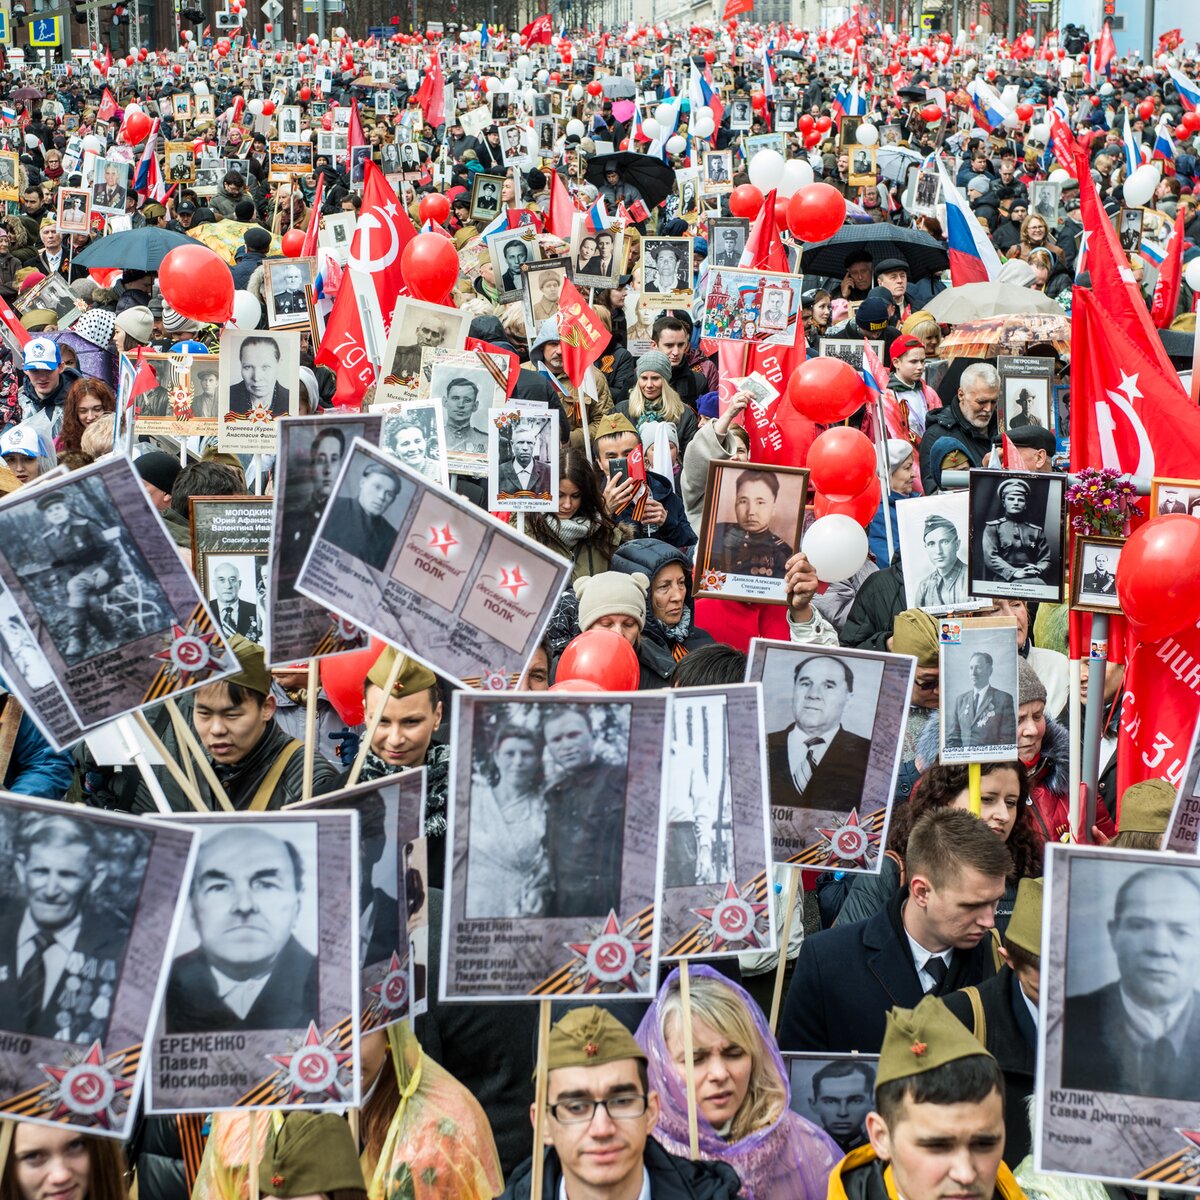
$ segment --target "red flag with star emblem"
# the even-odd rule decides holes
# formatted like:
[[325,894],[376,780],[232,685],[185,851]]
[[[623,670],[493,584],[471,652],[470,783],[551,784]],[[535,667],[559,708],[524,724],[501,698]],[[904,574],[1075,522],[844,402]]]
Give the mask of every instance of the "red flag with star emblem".
[[348,267],[372,279],[386,331],[390,326],[392,313],[404,282],[401,259],[403,249],[416,235],[416,230],[394,191],[377,165],[367,160],[365,168],[362,202],[348,258]]
[[375,373],[366,347],[361,318],[353,287],[348,282],[339,288],[314,361],[334,371],[337,381],[334,404],[338,408],[360,410],[365,392],[375,380]]
[[566,279],[561,290],[558,316],[563,365],[574,388],[581,387],[588,368],[599,358],[609,340],[610,335],[596,313],[587,303],[575,285]]

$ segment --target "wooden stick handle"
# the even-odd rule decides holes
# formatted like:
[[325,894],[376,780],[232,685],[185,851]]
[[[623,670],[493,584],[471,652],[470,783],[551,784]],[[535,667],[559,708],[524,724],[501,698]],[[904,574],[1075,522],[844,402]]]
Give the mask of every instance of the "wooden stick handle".
[[687,1109],[687,1118],[690,1155],[693,1161],[699,1160],[698,1118],[695,1077],[694,1048],[690,991],[690,977],[688,961],[684,959],[680,964],[679,975]]
[[796,905],[801,872],[801,868],[793,866],[788,868],[788,880],[782,927],[778,934],[779,953],[773,989],[771,1009],[769,1020],[773,1034],[777,1029],[782,999],[783,984],[787,965],[787,955]]
[[345,787],[353,787],[357,783],[370,748],[373,737],[379,726],[387,700],[391,695],[392,689],[407,661],[407,656],[397,651],[386,681],[379,704],[367,723],[359,749]]
[[209,811],[198,791],[193,780],[188,777],[167,749],[143,713],[136,710],[133,715],[143,735],[163,761],[166,768],[193,808],[198,812],[206,813]]
[[220,806],[224,811],[233,812],[234,808],[225,790],[189,724],[180,711],[174,699],[168,699],[164,702],[170,715],[177,736],[180,740],[181,748],[185,746],[207,782]]
[[302,792],[302,799],[309,800],[313,794],[317,716],[317,696],[319,688],[319,660],[314,657],[309,660],[307,671],[307,684],[305,725],[304,764]]
[[537,1058],[535,1084],[535,1103],[530,1200],[541,1200],[544,1159],[544,1138],[548,1085],[548,1074],[547,1055],[551,1021],[551,1000],[545,999],[539,1001],[539,1012]]

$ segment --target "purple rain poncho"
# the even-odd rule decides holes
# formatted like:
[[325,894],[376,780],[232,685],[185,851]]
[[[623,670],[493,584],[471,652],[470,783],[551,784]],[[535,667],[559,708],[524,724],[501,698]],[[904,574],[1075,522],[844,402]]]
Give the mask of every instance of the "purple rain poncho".
[[[698,1109],[697,1113],[700,1159],[723,1161],[733,1167],[743,1182],[740,1194],[748,1200],[826,1200],[828,1177],[843,1155],[836,1143],[814,1124],[787,1108],[772,1125],[731,1143],[722,1138]],[[636,1039],[648,1055],[649,1087],[660,1095],[661,1114],[652,1136],[671,1152],[690,1158],[687,1116],[686,1086],[660,1032],[659,1011],[680,971],[672,970],[637,1030]],[[762,1012],[743,988],[706,965],[692,964],[690,975],[716,978],[732,990],[746,1008],[778,1074],[790,1104],[790,1086],[782,1057]]]

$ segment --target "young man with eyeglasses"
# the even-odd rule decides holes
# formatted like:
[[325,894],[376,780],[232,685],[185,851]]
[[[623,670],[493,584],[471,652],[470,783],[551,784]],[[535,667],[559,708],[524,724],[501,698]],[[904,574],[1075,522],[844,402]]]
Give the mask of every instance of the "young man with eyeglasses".
[[[545,1150],[541,1200],[700,1200],[733,1200],[741,1186],[735,1170],[723,1162],[696,1162],[671,1154],[650,1137],[659,1115],[659,1095],[649,1089],[646,1055],[627,1029],[609,1013],[595,1005],[571,1011],[550,1030],[547,1052],[548,1070],[547,1107],[543,1117]],[[530,1197],[532,1160],[528,1160],[512,1174],[503,1200],[525,1200]],[[531,1105],[531,1119],[537,1124],[537,1109]]]

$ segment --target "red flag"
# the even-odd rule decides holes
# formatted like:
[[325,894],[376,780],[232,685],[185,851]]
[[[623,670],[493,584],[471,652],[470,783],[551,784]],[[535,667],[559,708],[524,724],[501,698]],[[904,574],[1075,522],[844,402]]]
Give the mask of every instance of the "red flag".
[[109,89],[106,86],[103,90],[101,102],[97,110],[97,120],[102,121],[107,121],[117,114],[118,107]]
[[1076,173],[1076,162],[1080,149],[1070,128],[1057,109],[1050,107],[1047,111],[1050,128],[1052,148],[1057,161],[1073,178]]
[[375,382],[375,376],[366,347],[357,303],[352,286],[348,283],[338,290],[315,361],[332,369],[338,379],[334,400],[335,407],[361,409],[363,395],[371,384]]
[[597,315],[571,281],[565,279],[560,295],[558,318],[563,364],[574,388],[581,388],[587,370],[600,356],[610,339],[610,335]]
[[389,328],[394,307],[404,281],[401,266],[401,255],[404,248],[417,234],[412,222],[379,167],[373,161],[366,161],[362,202],[348,258],[349,268],[371,278],[376,290],[385,330]]
[[743,251],[740,266],[756,269],[785,272],[789,270],[787,255],[776,227],[775,216],[775,204],[776,192],[773,188],[767,195],[750,231]]
[[323,196],[323,188],[324,174],[320,173],[317,177],[310,213],[309,225],[304,234],[304,239],[301,251],[301,257],[310,257],[316,254],[321,208]]
[[547,13],[540,15],[522,29],[520,35],[520,44],[524,47],[540,44],[550,44],[553,33],[553,25],[551,16]]
[[1105,20],[1095,51],[1095,70],[1098,75],[1106,72],[1110,63],[1117,57],[1117,53],[1110,24]]
[[727,21],[734,17],[743,13],[751,11],[753,7],[753,0],[726,0],[726,4],[723,12],[722,21]]
[[19,317],[4,299],[0,296],[0,318],[21,346],[25,345],[32,339],[29,333],[22,325]]
[[1007,434],[1003,434],[1003,466],[1005,470],[1024,470],[1024,464],[1018,449]]
[[573,219],[576,211],[565,184],[556,171],[552,171],[550,177],[549,201],[546,225],[547,231],[555,236],[569,241],[572,234]]
[[1184,224],[1184,212],[1179,212],[1165,250],[1165,255],[1154,290],[1151,308],[1151,320],[1157,329],[1168,328],[1175,316],[1181,287],[1183,264]]
[[348,134],[346,169],[347,175],[350,175],[352,168],[352,152],[354,148],[365,146],[367,143],[359,115],[357,99],[352,97]]
[[435,58],[431,70],[427,72],[416,94],[416,100],[427,122],[435,130],[444,122],[444,80],[439,60]]

